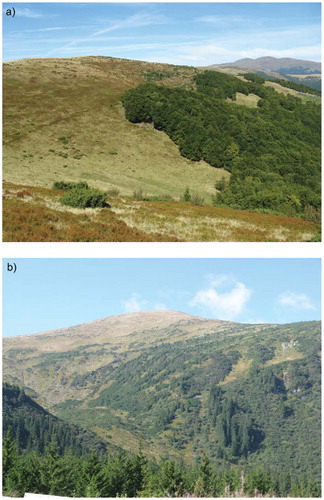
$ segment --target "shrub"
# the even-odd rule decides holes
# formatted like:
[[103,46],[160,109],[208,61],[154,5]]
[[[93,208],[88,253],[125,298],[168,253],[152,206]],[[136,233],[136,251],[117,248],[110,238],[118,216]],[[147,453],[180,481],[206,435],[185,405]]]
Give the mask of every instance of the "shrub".
[[191,204],[194,205],[198,205],[200,206],[204,204],[204,197],[200,195],[196,194],[192,194],[194,195],[191,195]]
[[183,201],[188,202],[191,200],[191,195],[188,187],[187,187],[182,198]]
[[55,181],[53,185],[53,189],[64,190],[68,190],[77,188],[78,189],[88,189],[89,187],[90,186],[86,183],[88,182],[79,182],[77,183],[73,182],[59,181]]
[[226,180],[224,176],[220,179],[220,180],[216,182],[215,186],[216,190],[220,191],[224,191],[226,187]]
[[69,189],[67,193],[60,198],[61,203],[69,206],[81,208],[101,208],[106,206],[110,206],[106,203],[106,193],[97,189],[91,188],[77,188]]
[[133,196],[135,200],[139,201],[143,201],[144,199],[144,193],[142,189],[141,188],[133,192]]
[[17,191],[16,196],[19,198],[24,198],[26,196],[31,196],[31,194],[28,190],[24,189],[23,190]]
[[321,223],[321,210],[318,208],[316,208],[311,205],[306,205],[305,209],[304,210],[304,216],[306,220],[317,223]]
[[119,189],[115,188],[112,188],[107,191],[107,196],[111,197],[115,197],[119,195],[120,193]]

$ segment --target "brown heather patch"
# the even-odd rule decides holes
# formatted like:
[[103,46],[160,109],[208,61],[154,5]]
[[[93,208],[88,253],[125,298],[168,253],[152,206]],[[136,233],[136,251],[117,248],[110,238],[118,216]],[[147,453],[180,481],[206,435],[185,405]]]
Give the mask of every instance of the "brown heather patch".
[[[76,214],[68,210],[55,210],[46,206],[46,200],[39,197],[41,191],[50,191],[40,188],[31,188],[37,196],[30,202],[12,197],[5,194],[3,201],[3,241],[19,241],[32,242],[53,241],[57,242],[64,241],[84,241],[88,242],[103,241],[165,241],[166,239],[158,234],[148,235],[137,229],[128,227],[125,223],[114,216],[109,209],[105,209],[100,212],[101,220],[95,219],[92,210]],[[167,238],[168,241],[178,241],[174,238]],[[60,191],[59,195],[55,193],[54,197],[60,196]]]
[[16,196],[28,187],[5,182],[3,192],[3,241],[111,241],[149,241],[263,241],[309,241],[319,231],[319,225],[305,220],[209,206],[196,206],[182,202],[156,202],[136,201],[130,198],[118,197],[111,200],[112,209],[76,209],[61,205],[59,201],[62,191],[28,186],[29,195],[21,198]]
[[210,206],[195,206],[182,202],[139,202],[133,203],[124,199],[122,203],[112,207],[114,212],[131,227],[137,227],[149,233],[157,228],[160,233],[176,236],[180,241],[308,241],[315,235],[318,225],[299,219],[271,215]]

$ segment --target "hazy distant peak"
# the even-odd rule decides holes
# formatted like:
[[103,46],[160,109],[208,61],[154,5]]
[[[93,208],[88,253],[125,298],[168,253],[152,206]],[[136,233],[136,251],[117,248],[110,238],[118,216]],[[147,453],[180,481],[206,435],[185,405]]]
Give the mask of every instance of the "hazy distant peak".
[[269,56],[264,57],[260,57],[255,59],[249,58],[244,58],[233,62],[221,64],[217,66],[224,66],[222,67],[230,66],[241,67],[266,71],[287,72],[289,69],[294,70],[297,68],[302,69],[306,72],[304,73],[321,72],[321,63],[319,62],[290,58],[277,58]]

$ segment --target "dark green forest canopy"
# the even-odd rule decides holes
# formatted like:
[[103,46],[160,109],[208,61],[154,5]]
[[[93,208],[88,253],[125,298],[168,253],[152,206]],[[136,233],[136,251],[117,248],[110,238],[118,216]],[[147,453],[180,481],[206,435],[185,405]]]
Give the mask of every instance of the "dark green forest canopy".
[[[134,428],[141,425],[146,439],[154,439],[167,431],[170,446],[180,451],[190,445],[197,457],[206,453],[217,463],[255,463],[288,471],[293,475],[310,472],[320,479],[320,359],[318,354],[320,349],[320,334],[319,323],[312,322],[278,327],[270,327],[262,332],[263,341],[255,333],[254,326],[234,330],[231,336],[216,339],[211,336],[152,347],[135,359],[121,365],[114,373],[114,381],[90,406],[104,406],[125,411],[133,418]],[[249,370],[231,383],[221,384],[242,356],[249,365]],[[292,360],[269,365],[278,350],[291,349]],[[244,356],[242,352],[242,333],[244,337]]]
[[[229,184],[217,195],[216,203],[242,209],[253,209],[270,210],[289,215],[303,215],[309,206],[319,210],[321,199],[321,114],[320,106],[312,102],[303,102],[298,97],[282,95],[256,81],[243,81],[235,77],[212,71],[205,71],[195,76],[196,91],[192,91],[147,83],[127,91],[122,99],[127,119],[134,123],[141,122],[152,122],[155,128],[165,131],[179,147],[181,155],[195,161],[202,159],[216,168],[224,168],[232,173]],[[250,108],[229,101],[235,100],[237,92],[247,95],[252,94],[259,96],[258,108]]]
[[205,454],[199,466],[193,467],[167,459],[159,461],[147,460],[142,453],[140,447],[137,454],[120,453],[100,459],[94,454],[79,458],[70,454],[60,455],[56,442],[55,434],[47,446],[44,454],[31,453],[22,455],[18,453],[11,430],[9,430],[3,440],[3,490],[5,495],[22,497],[26,492],[39,494],[78,497],[213,497],[236,496],[315,497],[320,497],[321,493],[320,487],[311,475],[300,475],[296,480],[288,473],[279,471],[274,474],[271,470],[257,467],[246,469],[235,467],[229,468],[213,467]]
[[[77,496],[187,496],[241,496],[238,492],[254,497],[255,491],[272,496],[320,497],[321,465],[320,434],[321,409],[320,322],[307,322],[285,325],[230,325],[227,329],[171,343],[159,341],[145,348],[139,348],[134,357],[115,365],[113,370],[102,367],[90,372],[87,379],[83,376],[70,381],[70,387],[91,383],[97,397],[86,401],[70,400],[55,406],[69,423],[51,415],[17,387],[6,384],[4,388],[4,491],[11,495],[21,495],[25,492]],[[132,453],[121,451],[108,443],[103,451],[101,439],[71,423],[78,421],[83,418],[82,427],[98,427],[109,432],[112,426],[121,434],[126,431],[138,437],[147,450],[159,446],[157,462],[139,452]],[[62,353],[51,353],[44,362],[50,366],[58,362]],[[246,474],[244,488],[241,481],[241,470]],[[127,419],[118,420],[117,414],[127,415]]]
[[75,425],[66,423],[48,412],[27,395],[23,389],[16,386],[5,383],[3,385],[3,432],[5,435],[10,427],[15,437],[15,443],[19,452],[30,452],[35,451],[42,454],[54,435],[56,438],[59,453],[67,452],[69,451],[78,456],[95,452],[98,456],[105,455],[107,451],[107,443],[103,441],[93,433]]

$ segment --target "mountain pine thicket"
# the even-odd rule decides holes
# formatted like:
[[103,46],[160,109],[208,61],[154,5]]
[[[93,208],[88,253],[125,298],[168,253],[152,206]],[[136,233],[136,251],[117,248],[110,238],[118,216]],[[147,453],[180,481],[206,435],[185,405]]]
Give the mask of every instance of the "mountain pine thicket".
[[[321,110],[319,105],[313,102],[304,102],[301,98],[290,95],[284,95],[264,85],[261,77],[247,74],[248,82],[236,77],[213,71],[206,71],[194,75],[195,90],[188,90],[147,83],[127,91],[122,99],[127,119],[134,123],[151,121],[156,129],[165,131],[179,147],[180,155],[197,162],[202,159],[216,168],[224,168],[231,173],[230,183],[215,195],[215,204],[234,208],[269,211],[280,214],[309,217],[310,212],[315,219],[319,214],[321,195],[320,191],[321,181],[320,155],[321,147]],[[235,104],[236,93],[258,96],[259,100],[256,108]],[[293,87],[301,92],[305,90],[305,86],[286,81],[285,86]],[[309,93],[318,93],[315,89],[310,89]]]
[[[105,338],[96,344],[92,333],[90,345],[85,344],[85,329],[82,346],[46,353],[31,348],[28,352],[13,346],[5,355],[5,361],[27,358],[26,379],[30,383],[24,390],[10,384],[4,385],[4,491],[10,495],[21,495],[24,491],[75,496],[219,496],[267,494],[278,496],[320,496],[321,466],[320,433],[321,408],[320,343],[320,322],[310,322],[287,325],[241,325],[233,323],[211,323],[201,336],[196,336],[202,327],[207,328],[205,320],[189,317],[165,327],[135,331],[128,340],[128,349],[121,352]],[[64,402],[56,403],[53,395],[46,394],[54,417],[31,398],[39,396],[32,384],[38,380],[45,384],[48,373],[54,391],[66,394]],[[80,364],[89,368],[81,374],[69,369]],[[37,345],[55,338],[39,335]],[[6,375],[7,366],[5,362],[5,380],[17,378],[13,371]],[[28,472],[35,468],[41,472],[37,475]],[[189,337],[190,328],[197,334]],[[31,362],[33,377],[29,378]],[[129,438],[133,444],[127,448]]]

